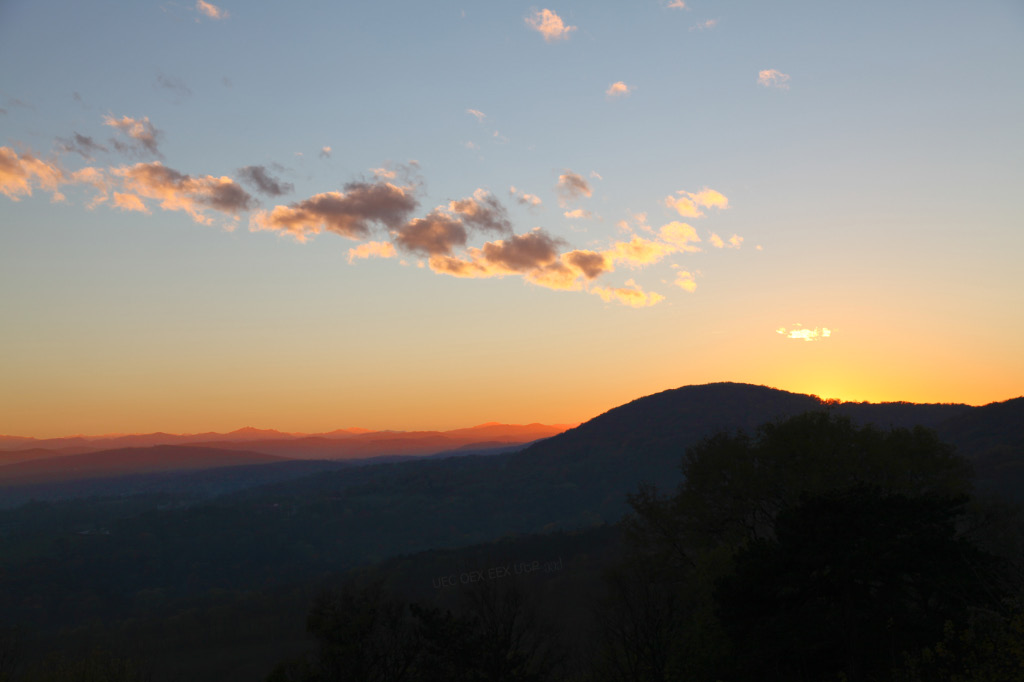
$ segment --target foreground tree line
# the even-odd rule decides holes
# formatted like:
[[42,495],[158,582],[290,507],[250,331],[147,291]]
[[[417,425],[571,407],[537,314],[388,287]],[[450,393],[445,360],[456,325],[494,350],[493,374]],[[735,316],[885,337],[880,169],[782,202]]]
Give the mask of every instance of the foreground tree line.
[[634,512],[621,523],[626,539],[624,556],[586,608],[564,604],[526,580],[485,581],[463,588],[455,605],[418,600],[388,590],[383,576],[349,582],[320,594],[308,616],[308,628],[319,644],[315,653],[280,663],[269,681],[588,680],[597,681],[728,680],[823,680],[916,682],[927,680],[1024,680],[1024,581],[1021,524],[1015,510],[972,498],[971,467],[928,430],[860,428],[825,411],[762,426],[755,434],[719,434],[688,450],[682,460],[684,481],[671,496],[644,487],[629,499]]

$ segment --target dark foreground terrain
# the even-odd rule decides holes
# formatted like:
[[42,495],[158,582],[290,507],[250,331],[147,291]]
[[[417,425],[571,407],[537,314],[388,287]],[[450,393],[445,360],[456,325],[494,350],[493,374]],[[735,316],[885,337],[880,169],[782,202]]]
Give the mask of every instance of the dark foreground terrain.
[[518,452],[345,466],[291,463],[288,475],[250,474],[272,464],[208,471],[188,482],[231,480],[233,484],[163,486],[155,493],[30,502],[0,512],[0,679],[305,680],[666,680],[670,679],[889,680],[1022,679],[1024,530],[1016,505],[1024,491],[1024,399],[984,406],[824,403],[814,397],[736,383],[681,388],[640,399]]

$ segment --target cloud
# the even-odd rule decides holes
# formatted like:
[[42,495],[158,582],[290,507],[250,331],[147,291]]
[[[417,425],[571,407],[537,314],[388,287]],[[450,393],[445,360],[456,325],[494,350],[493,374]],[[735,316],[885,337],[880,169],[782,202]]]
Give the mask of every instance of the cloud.
[[230,16],[227,11],[217,6],[202,0],[197,0],[195,7],[197,11],[205,15],[209,18],[216,20],[220,20],[228,18]]
[[613,263],[602,253],[586,250],[575,250],[562,255],[561,260],[565,263],[573,267],[589,280],[594,279],[606,272],[613,271]]
[[478,110],[472,109],[467,109],[465,112],[477,118],[477,120],[482,122],[486,115],[482,112]]
[[759,71],[757,82],[764,87],[774,87],[780,89],[789,90],[788,83],[790,79],[789,75],[773,69]]
[[532,207],[538,206],[542,204],[542,200],[538,196],[531,194],[519,191],[515,186],[511,186],[509,192],[510,194],[518,203]]
[[717,19],[709,19],[702,22],[699,22],[690,28],[691,31],[695,30],[699,31],[708,30],[713,28],[717,25],[718,21]]
[[711,189],[706,188],[696,193],[692,193],[681,190],[676,192],[677,196],[668,196],[665,200],[666,207],[673,208],[683,217],[692,218],[698,218],[704,215],[700,208],[728,209],[728,199],[720,193]]
[[513,229],[505,208],[493,195],[483,189],[477,189],[472,197],[450,202],[448,207],[451,212],[460,216],[467,225],[481,230],[505,233],[510,233]]
[[605,93],[608,97],[619,97],[628,95],[632,92],[632,88],[621,81],[618,81],[609,86]]
[[679,270],[677,274],[674,284],[679,287],[690,293],[696,292],[697,286],[693,273],[683,270]]
[[319,153],[319,158],[330,158],[332,154],[332,146],[323,146]]
[[104,124],[112,127],[130,138],[131,142],[125,142],[117,139],[113,139],[114,148],[123,153],[130,153],[144,156],[146,152],[158,158],[164,158],[158,148],[158,139],[162,136],[162,132],[155,128],[148,118],[136,119],[126,116],[118,120],[107,114],[104,118]]
[[485,243],[481,250],[484,258],[488,263],[502,267],[513,272],[523,272],[539,266],[553,262],[557,257],[557,247],[560,241],[543,232],[538,228],[528,233],[520,235],[515,235],[508,239]]
[[426,256],[443,255],[450,256],[456,246],[460,247],[465,246],[468,236],[467,230],[461,221],[435,209],[424,218],[417,218],[402,226],[392,230],[396,243],[403,249]]
[[157,77],[157,86],[173,92],[181,97],[189,96],[193,93],[190,88],[179,78],[167,76],[161,72]]
[[562,214],[567,218],[572,219],[589,219],[593,217],[593,214],[589,211],[582,209],[578,208],[570,211],[566,211]]
[[97,143],[92,137],[83,135],[75,132],[72,140],[58,138],[61,150],[65,152],[72,152],[80,155],[87,160],[91,160],[95,152],[106,152],[109,150],[101,144]]
[[541,33],[546,41],[550,43],[563,39],[567,39],[570,33],[576,30],[576,26],[566,26],[561,18],[555,13],[547,9],[543,9],[536,12],[532,16],[525,19],[527,26]]
[[716,248],[733,248],[738,249],[742,244],[743,238],[735,234],[726,242],[715,233],[711,233],[709,240],[712,245]]
[[352,239],[363,239],[369,235],[371,223],[376,222],[393,229],[401,227],[410,213],[419,205],[409,187],[399,187],[391,183],[378,181],[374,183],[354,182],[346,184],[343,192],[329,192],[318,194],[287,206],[279,205],[269,212],[259,211],[250,218],[250,231],[262,230],[277,231],[290,234],[298,240],[304,242],[310,234],[316,234],[324,229]]
[[269,196],[280,196],[285,194],[294,190],[294,185],[290,183],[280,181],[269,174],[264,166],[247,166],[237,170],[238,174],[242,180],[255,187],[259,193]]
[[113,192],[113,205],[123,210],[139,212],[150,214],[150,210],[137,195],[117,192]]
[[591,197],[593,193],[592,189],[588,182],[580,175],[567,170],[566,172],[560,175],[555,189],[558,194],[563,205],[567,202],[578,199],[581,197]]
[[673,245],[646,239],[635,234],[629,242],[617,242],[609,249],[602,252],[606,259],[612,263],[624,263],[631,267],[641,267],[657,263],[666,256],[673,253],[677,250]]
[[668,8],[688,9],[684,1],[685,0],[671,0],[667,5]]
[[122,180],[124,188],[134,195],[160,201],[161,209],[173,211],[180,210],[187,212],[197,223],[209,224],[213,221],[202,211],[205,207],[234,216],[253,207],[256,202],[243,188],[227,176],[215,177],[210,175],[194,177],[164,166],[159,161],[112,169],[111,173]]
[[29,152],[18,154],[8,147],[0,147],[0,191],[16,202],[22,196],[32,196],[33,185],[53,193],[55,201],[63,197],[57,189],[64,179],[64,172],[54,163],[50,163],[37,158]]
[[660,227],[659,234],[661,239],[673,245],[679,252],[698,252],[702,249],[692,244],[701,241],[695,229],[691,226],[685,223],[674,221]]
[[388,168],[382,167],[381,168],[371,169],[371,173],[373,174],[374,178],[378,180],[383,179],[388,180],[396,178],[397,172]]
[[351,265],[356,259],[381,258],[391,258],[397,256],[395,246],[389,242],[370,241],[349,249],[348,256],[348,261]]
[[789,339],[809,341],[818,341],[831,336],[832,332],[829,328],[825,327],[817,328],[805,328],[798,323],[793,328],[788,330],[784,327],[776,328],[777,333]]
[[600,296],[606,302],[616,301],[625,305],[637,308],[653,306],[666,297],[654,292],[645,292],[633,279],[626,281],[626,286],[622,288],[595,287],[590,290],[593,294]]

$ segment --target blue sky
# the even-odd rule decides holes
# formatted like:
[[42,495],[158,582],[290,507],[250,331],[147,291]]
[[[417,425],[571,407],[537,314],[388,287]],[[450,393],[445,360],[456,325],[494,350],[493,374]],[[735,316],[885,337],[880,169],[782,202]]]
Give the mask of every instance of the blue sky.
[[989,402],[1021,394],[1024,288],[1020,195],[1024,141],[1024,8],[1017,2],[944,3],[664,2],[466,3],[8,2],[0,3],[0,188],[0,352],[0,433],[59,435],[76,432],[228,429],[248,425],[289,429],[455,427],[483,421],[579,421],[645,393],[690,383],[746,381],[847,399]]

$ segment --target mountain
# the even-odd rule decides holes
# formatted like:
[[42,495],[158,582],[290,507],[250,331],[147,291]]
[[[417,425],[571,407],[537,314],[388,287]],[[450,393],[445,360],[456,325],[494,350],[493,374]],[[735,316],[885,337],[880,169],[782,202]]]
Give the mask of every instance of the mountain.
[[120,475],[208,469],[221,467],[280,462],[283,458],[256,452],[239,452],[200,447],[160,445],[144,448],[126,448],[74,455],[31,460],[0,466],[0,486],[24,485],[45,482],[67,481]]

